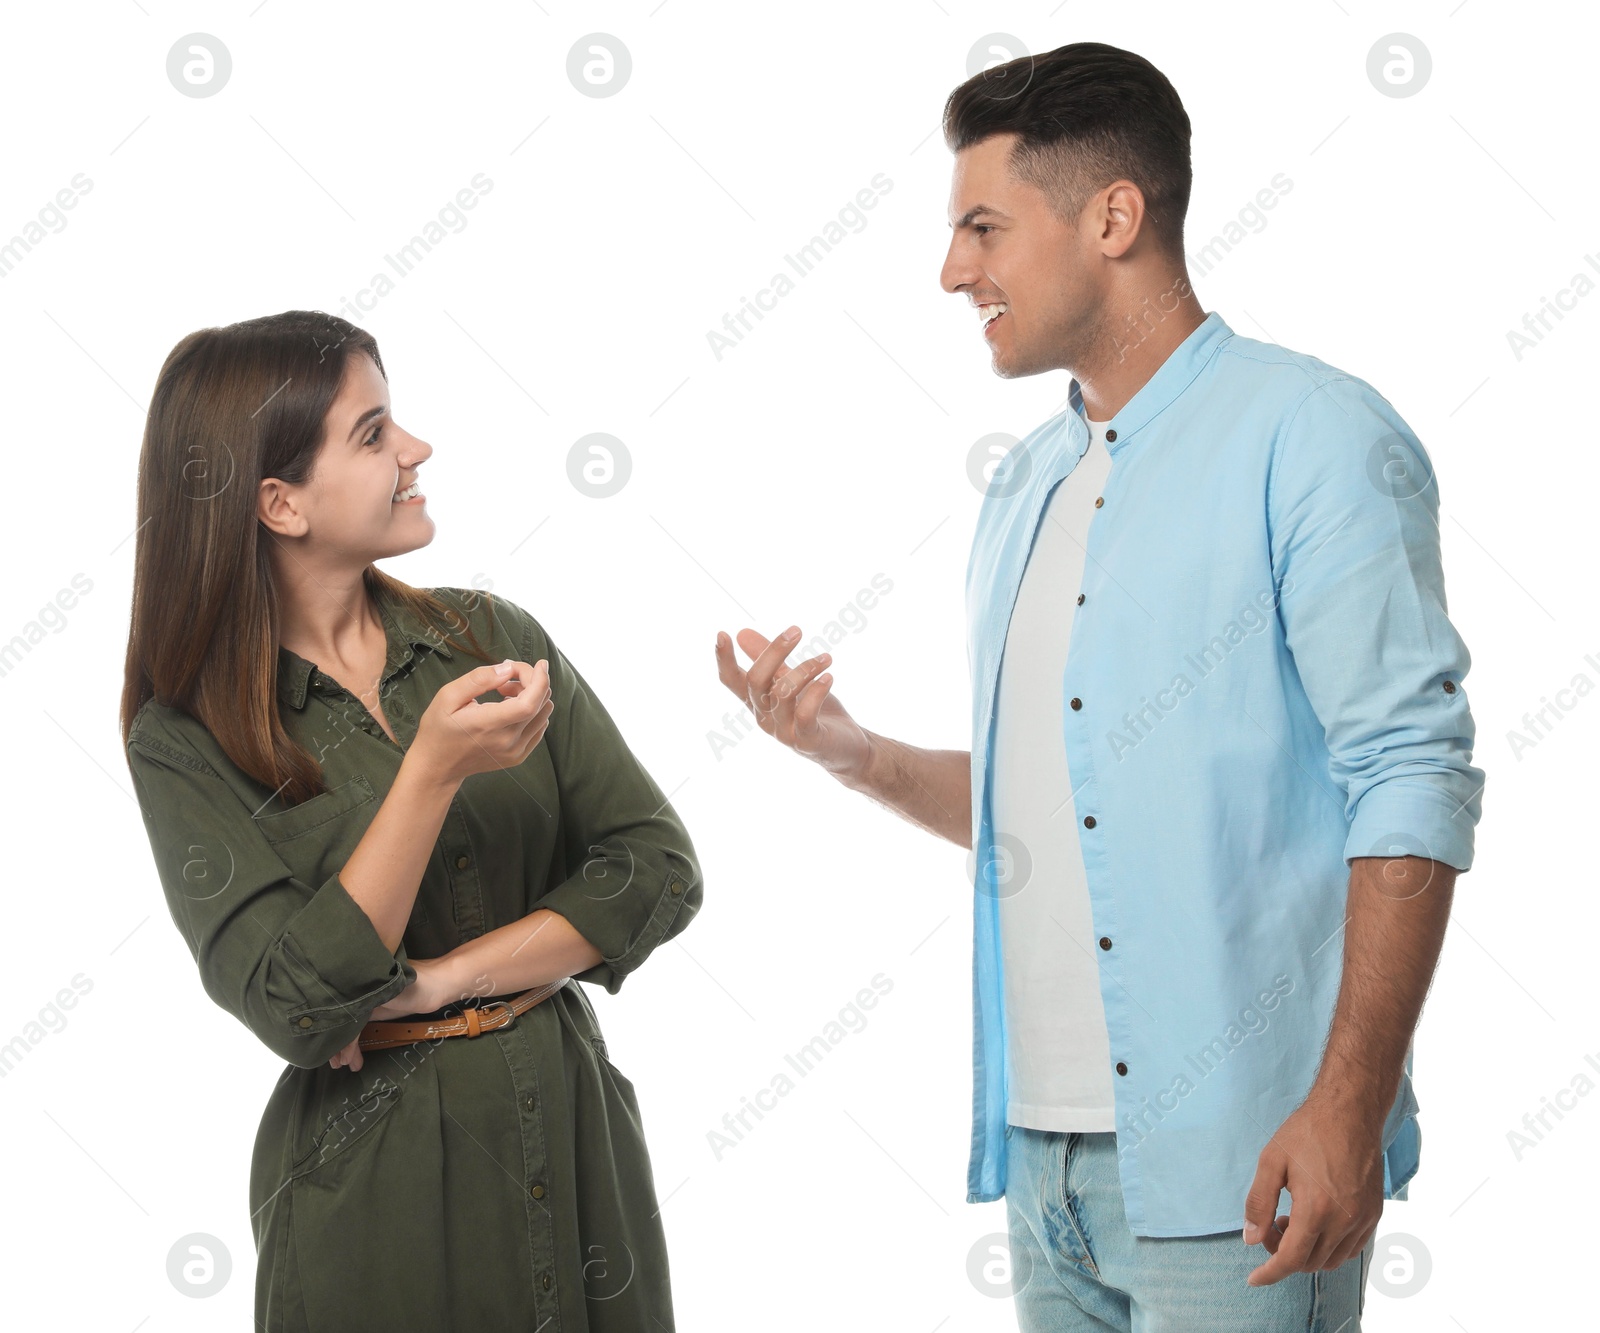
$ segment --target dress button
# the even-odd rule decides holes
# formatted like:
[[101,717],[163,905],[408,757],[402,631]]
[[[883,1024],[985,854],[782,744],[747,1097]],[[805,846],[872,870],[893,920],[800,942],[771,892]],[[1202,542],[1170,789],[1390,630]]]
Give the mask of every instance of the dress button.
[[1084,818],[1084,826],[1091,829],[1096,826],[1096,821],[1094,816],[1090,815]]
[[1082,708],[1081,699],[1077,697],[1073,697],[1070,701],[1070,706],[1072,710],[1077,711]]
[[1117,431],[1114,429],[1107,429],[1105,436],[1106,442],[1115,442],[1117,438]]
[[313,1025],[313,1019],[309,1016],[303,1016],[298,1021],[298,1025],[302,1028],[308,1028]]
[[1082,593],[1080,593],[1077,598],[1077,604],[1082,605],[1085,599],[1085,595]]
[[543,1186],[536,1184],[530,1189],[531,1196],[537,1199],[543,1199],[545,1191]]
[[457,869],[466,869],[469,863],[469,857],[465,855],[461,855],[456,858],[455,864]]
[[1443,691],[1448,694],[1453,694],[1456,689],[1454,682],[1447,680],[1443,682]]
[[1109,951],[1112,947],[1112,942],[1110,937],[1102,936],[1099,941],[1099,946],[1104,950]]
[[1128,1068],[1125,1062],[1120,1061],[1115,1065],[1116,1071],[1119,1075],[1126,1075],[1128,1071]]
[[1095,507],[1098,508],[1103,507],[1104,501],[1103,497],[1096,497],[1095,502]]

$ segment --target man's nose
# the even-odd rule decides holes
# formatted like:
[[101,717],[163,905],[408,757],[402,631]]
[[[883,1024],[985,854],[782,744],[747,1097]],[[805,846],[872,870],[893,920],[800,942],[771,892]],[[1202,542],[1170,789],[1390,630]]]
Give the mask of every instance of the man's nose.
[[940,286],[948,293],[955,294],[966,286],[970,286],[975,279],[971,266],[962,260],[958,253],[957,240],[953,238],[940,274]]

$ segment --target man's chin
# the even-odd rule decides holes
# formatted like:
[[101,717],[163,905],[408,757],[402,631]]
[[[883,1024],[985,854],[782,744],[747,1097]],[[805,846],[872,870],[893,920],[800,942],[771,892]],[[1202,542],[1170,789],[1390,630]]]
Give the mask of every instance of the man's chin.
[[992,359],[992,369],[998,377],[1009,379],[1027,377],[1041,373],[1054,367],[1044,364],[1036,364],[1020,359],[1013,353],[996,352]]

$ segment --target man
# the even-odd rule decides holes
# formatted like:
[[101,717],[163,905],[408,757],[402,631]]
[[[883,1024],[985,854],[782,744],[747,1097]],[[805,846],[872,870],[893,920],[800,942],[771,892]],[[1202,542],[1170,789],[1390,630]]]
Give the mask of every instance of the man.
[[1471,659],[1446,614],[1432,470],[1425,449],[1372,386],[1313,357],[1240,336],[1196,300],[1186,274],[1181,235],[1191,184],[1188,118],[1170,82],[1138,55],[1091,42],[986,70],[950,94],[943,124],[955,161],[943,287],[975,304],[1001,377],[1070,369],[1069,408],[1037,428],[996,469],[979,512],[966,586],[973,693],[972,752],[922,750],[862,729],[831,694],[826,654],[786,668],[798,629],[771,641],[743,629],[744,671],[719,633],[718,673],[771,735],[911,821],[975,852],[975,1093],[968,1201],[1006,1198],[1019,1322],[1025,1330],[1357,1330],[1383,1201],[1402,1197],[1420,1159],[1410,1041],[1443,939],[1456,873],[1470,868],[1484,774],[1469,763],[1475,730],[1461,682]]

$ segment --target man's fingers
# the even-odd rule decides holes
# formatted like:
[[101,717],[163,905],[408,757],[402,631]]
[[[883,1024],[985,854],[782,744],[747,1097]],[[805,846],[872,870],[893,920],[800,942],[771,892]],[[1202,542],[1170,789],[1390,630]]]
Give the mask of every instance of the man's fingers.
[[747,673],[751,688],[760,693],[769,693],[774,681],[782,677],[789,670],[784,664],[784,659],[799,639],[798,629],[793,627],[780,634],[760,649]]
[[1252,1286],[1267,1285],[1304,1269],[1307,1261],[1322,1236],[1322,1232],[1310,1220],[1303,1209],[1300,1214],[1289,1218],[1287,1230],[1276,1252],[1262,1265],[1249,1274],[1247,1281]]
[[796,734],[810,734],[815,730],[820,712],[826,700],[833,679],[830,673],[818,674],[800,693],[794,709],[794,723]]
[[1245,1199],[1243,1239],[1246,1244],[1266,1244],[1281,1191],[1287,1184],[1287,1160],[1273,1142],[1269,1142],[1259,1156],[1257,1169]]
[[1336,1269],[1347,1262],[1363,1249],[1372,1232],[1368,1231],[1364,1233],[1352,1230],[1342,1243],[1334,1251],[1321,1267],[1328,1269]]
[[825,653],[812,658],[789,670],[773,687],[772,694],[781,736],[786,730],[792,738],[797,719],[797,704],[802,695],[831,659],[831,655]]
[[743,702],[748,701],[745,671],[738,666],[732,639],[719,630],[714,648],[719,677],[726,687]]

